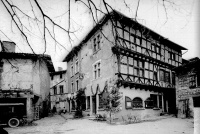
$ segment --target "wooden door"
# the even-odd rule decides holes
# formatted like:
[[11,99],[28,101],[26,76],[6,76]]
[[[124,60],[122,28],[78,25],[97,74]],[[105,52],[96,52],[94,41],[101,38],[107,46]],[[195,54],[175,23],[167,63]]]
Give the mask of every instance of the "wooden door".
[[92,113],[95,114],[96,114],[96,96],[92,96]]

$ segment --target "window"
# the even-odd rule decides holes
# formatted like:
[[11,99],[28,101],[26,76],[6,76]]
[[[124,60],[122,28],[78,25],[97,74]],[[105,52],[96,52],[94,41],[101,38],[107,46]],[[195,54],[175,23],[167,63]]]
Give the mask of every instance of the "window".
[[158,81],[157,72],[154,72],[154,77],[153,75],[154,78],[153,79],[157,81]]
[[93,70],[94,74],[94,79],[96,79],[100,77],[101,75],[101,70],[100,69],[101,65],[100,61],[98,62],[93,65],[93,68],[94,72]]
[[151,45],[151,49],[154,53],[156,50],[156,48],[154,43],[152,43]]
[[97,50],[96,38],[93,39],[94,47],[94,52],[98,51]]
[[60,74],[60,79],[62,79],[62,74]]
[[75,110],[75,101],[72,100],[72,110]]
[[150,97],[146,99],[145,104],[145,108],[162,108],[162,95],[154,94],[150,94]]
[[189,88],[195,88],[196,86],[196,76],[197,75],[193,74],[189,76]]
[[128,109],[132,108],[132,101],[129,97],[125,96],[125,105],[126,109]]
[[87,109],[90,109],[90,96],[88,96],[86,97],[87,101]]
[[153,106],[154,108],[158,108],[158,100],[157,95],[153,94],[151,94],[150,97],[153,101]]
[[74,75],[73,70],[73,65],[71,65],[71,76],[73,76]]
[[134,60],[134,74],[135,76],[144,77],[144,62],[139,60]]
[[60,90],[60,94],[63,94],[64,93],[63,86],[64,85],[61,85],[59,86]]
[[161,70],[159,71],[160,75],[160,81],[164,81],[165,77],[164,74],[165,76],[164,71],[165,70]]
[[101,49],[100,48],[100,35],[98,35],[97,38],[97,50]]
[[79,72],[79,68],[78,57],[76,58],[75,67],[75,73]]
[[76,83],[76,91],[80,90],[79,89],[79,80],[77,78]]
[[144,77],[144,69],[140,69],[140,77]]
[[134,98],[132,102],[132,106],[135,108],[139,108],[143,107],[143,103],[141,98],[137,97],[135,98]]
[[153,102],[152,97],[151,99],[150,97],[146,99],[145,102],[145,108],[153,108]]
[[99,109],[102,109],[104,107],[104,103],[103,96],[102,94],[99,94]]
[[93,40],[93,48],[94,52],[98,51],[100,49],[100,45],[101,35],[100,34],[96,36]]
[[171,83],[170,82],[170,73],[167,71],[165,71],[165,82]]
[[161,47],[160,46],[156,46],[156,53],[159,54],[161,53]]
[[140,45],[140,38],[138,37],[134,38],[136,39],[136,44],[139,45]]
[[74,83],[72,81],[71,86],[71,91],[74,92]]
[[169,52],[169,59],[174,60],[175,60],[175,53],[171,52]]
[[161,69],[160,72],[160,81],[162,81],[170,83],[170,72],[166,71]]
[[57,89],[55,85],[53,88],[54,95],[58,94],[57,93]]

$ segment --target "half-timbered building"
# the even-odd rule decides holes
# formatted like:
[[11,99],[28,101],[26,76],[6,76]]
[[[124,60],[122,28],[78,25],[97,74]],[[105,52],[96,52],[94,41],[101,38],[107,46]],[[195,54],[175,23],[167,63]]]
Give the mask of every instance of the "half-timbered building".
[[[85,88],[86,102],[86,110],[90,115],[104,112],[102,100],[102,92],[116,84],[120,87],[119,90],[123,96],[121,102],[121,111],[116,114],[119,118],[127,118],[127,115],[136,115],[141,118],[145,118],[158,115],[163,112],[169,113],[173,113],[176,107],[175,92],[175,74],[171,69],[182,64],[182,55],[181,50],[185,50],[187,49],[167,39],[130,18],[116,11],[113,11],[102,18],[99,22],[88,34],[81,42],[78,46],[74,47],[69,54],[65,57],[64,61],[67,61],[67,67],[72,71],[68,71],[68,81],[69,89],[72,93],[76,91],[80,88]],[[78,71],[76,71],[76,63],[78,63]]]

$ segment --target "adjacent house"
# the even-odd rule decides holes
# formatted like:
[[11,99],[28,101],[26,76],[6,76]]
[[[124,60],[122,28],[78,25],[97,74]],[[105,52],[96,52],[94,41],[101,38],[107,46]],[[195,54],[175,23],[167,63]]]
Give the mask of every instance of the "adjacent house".
[[[115,114],[121,119],[127,117],[127,115],[136,115],[141,118],[147,118],[147,117],[160,115],[160,113],[174,113],[176,108],[175,79],[175,73],[172,69],[181,65],[182,63],[182,54],[181,50],[185,50],[187,49],[167,39],[130,18],[116,11],[112,11],[104,16],[99,22],[76,47],[71,50],[63,61],[67,61],[67,67],[68,91],[73,97],[78,89],[85,89],[86,100],[85,103],[86,108],[85,112],[91,115],[96,114],[103,113],[104,111],[102,100],[102,93],[106,90],[108,90],[117,84],[119,87],[119,91],[122,95],[121,104],[121,111]],[[72,96],[69,103],[72,110],[75,108],[76,103]]]
[[197,57],[196,57],[189,60],[182,65],[174,69],[176,72],[177,77],[176,81],[176,101],[178,113],[178,117],[183,118],[194,117],[194,107],[200,107],[200,69],[199,71],[200,65],[200,59]]
[[42,54],[15,53],[15,43],[6,41],[1,42],[0,53],[0,103],[4,103],[9,105],[11,103],[18,103],[23,104],[25,111],[26,117],[27,115],[28,120],[38,119],[41,117],[47,116],[50,104],[49,99],[50,80],[50,76],[49,72],[54,72],[54,68],[50,56]]
[[52,110],[54,106],[56,107],[56,111],[58,112],[64,108],[64,107],[69,110],[68,108],[69,108],[67,101],[67,84],[66,75],[67,71],[65,70],[63,70],[59,69],[61,70],[51,73],[50,72],[51,79],[50,94],[51,108]]

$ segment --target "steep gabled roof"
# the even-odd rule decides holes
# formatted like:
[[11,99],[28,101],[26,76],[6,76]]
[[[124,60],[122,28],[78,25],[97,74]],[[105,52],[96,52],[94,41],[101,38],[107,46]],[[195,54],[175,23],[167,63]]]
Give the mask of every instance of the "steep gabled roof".
[[55,70],[50,56],[45,54],[38,54],[22,53],[6,52],[0,52],[0,59],[26,59],[37,60],[42,59],[46,64],[49,71],[50,72],[55,72]]
[[132,19],[119,12],[115,10],[113,10],[113,11],[103,16],[101,20],[91,29],[87,35],[77,46],[73,47],[73,48],[67,55],[64,59],[63,61],[69,61],[71,57],[72,57],[81,49],[84,44],[85,43],[93,36],[96,31],[100,29],[100,27],[101,27],[111,18],[121,22],[126,25],[133,27],[137,27],[139,29],[143,29],[144,31],[145,32],[150,34],[152,38],[157,39],[162,43],[167,46],[171,47],[175,49],[182,50],[187,50],[187,49],[171,41],[146,27]]

